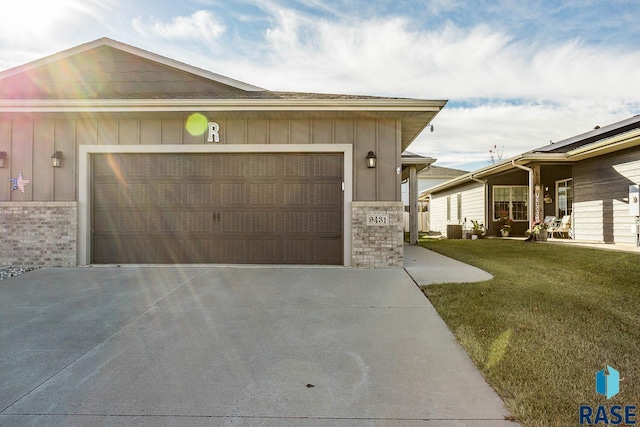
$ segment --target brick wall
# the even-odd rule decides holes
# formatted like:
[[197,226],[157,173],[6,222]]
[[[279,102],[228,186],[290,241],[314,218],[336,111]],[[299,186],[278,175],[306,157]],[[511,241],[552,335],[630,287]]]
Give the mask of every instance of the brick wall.
[[0,202],[0,265],[29,266],[61,266],[68,267],[76,265],[77,236],[77,202]]
[[[403,234],[403,202],[373,202],[353,201],[352,206],[352,266],[359,268],[403,268],[403,247],[404,243]],[[367,225],[367,218],[371,215],[380,215],[388,219],[388,223],[384,225]]]

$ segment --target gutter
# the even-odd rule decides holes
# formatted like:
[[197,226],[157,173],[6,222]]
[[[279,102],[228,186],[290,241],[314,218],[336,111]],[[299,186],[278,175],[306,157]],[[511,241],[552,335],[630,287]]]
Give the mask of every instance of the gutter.
[[529,222],[531,225],[534,217],[533,209],[534,207],[534,182],[533,169],[521,165],[515,164],[516,160],[515,159],[511,162],[514,167],[524,170],[528,172],[529,182],[529,197],[528,206]]

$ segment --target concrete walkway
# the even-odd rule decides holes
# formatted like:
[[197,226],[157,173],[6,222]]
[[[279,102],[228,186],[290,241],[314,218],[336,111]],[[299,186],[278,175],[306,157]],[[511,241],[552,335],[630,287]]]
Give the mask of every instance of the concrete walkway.
[[408,273],[418,285],[427,285],[441,283],[467,283],[484,281],[492,279],[492,275],[482,270],[418,246],[405,244],[404,249],[404,263],[405,269]]
[[96,426],[254,426],[515,426],[503,418],[509,414],[499,397],[491,390],[434,309],[402,269],[366,270],[327,267],[313,268],[219,267],[143,267],[43,268],[0,282],[0,425]]

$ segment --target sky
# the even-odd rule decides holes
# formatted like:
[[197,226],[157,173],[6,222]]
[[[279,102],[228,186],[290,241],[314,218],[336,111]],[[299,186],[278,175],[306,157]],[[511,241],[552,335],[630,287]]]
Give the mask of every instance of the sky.
[[434,132],[425,131],[411,144],[410,151],[438,159],[436,165],[472,170],[489,164],[491,148],[506,158],[640,113],[640,0],[569,0],[565,1],[475,0],[134,0],[2,0],[0,7],[0,71],[103,37],[107,37],[177,60],[271,90],[386,96],[449,101],[433,121]]

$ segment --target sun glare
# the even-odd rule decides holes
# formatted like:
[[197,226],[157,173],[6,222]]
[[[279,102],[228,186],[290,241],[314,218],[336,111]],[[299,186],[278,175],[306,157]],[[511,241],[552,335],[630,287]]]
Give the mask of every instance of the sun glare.
[[73,12],[82,9],[82,1],[74,0],[3,0],[0,7],[0,32],[11,35],[16,37],[28,34],[36,34],[46,32],[50,32],[55,29],[55,25],[60,24],[61,20]]

